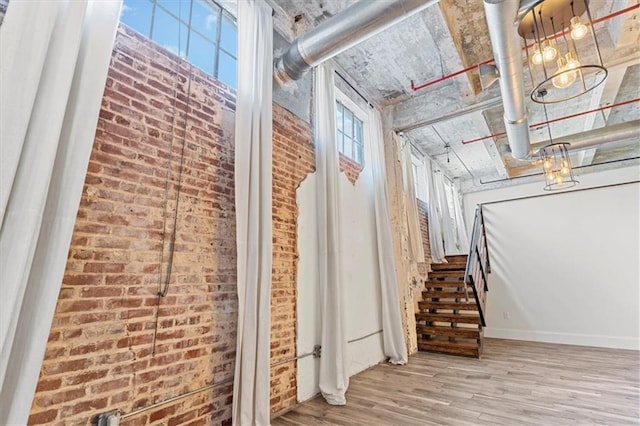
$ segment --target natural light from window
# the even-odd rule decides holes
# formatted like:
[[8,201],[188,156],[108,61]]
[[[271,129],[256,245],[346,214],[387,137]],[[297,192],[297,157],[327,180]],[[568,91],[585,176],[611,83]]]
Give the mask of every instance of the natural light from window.
[[233,17],[213,1],[197,0],[124,0],[121,21],[171,52],[187,60],[195,66],[233,88],[237,87],[236,75],[237,59],[237,28]]
[[359,164],[363,164],[363,121],[357,118],[352,111],[339,102],[336,102],[337,141],[338,150],[343,154]]

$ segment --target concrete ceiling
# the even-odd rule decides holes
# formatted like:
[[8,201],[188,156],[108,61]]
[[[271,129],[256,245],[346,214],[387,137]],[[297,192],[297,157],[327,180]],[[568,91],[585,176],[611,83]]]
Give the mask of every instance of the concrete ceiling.
[[[395,129],[404,131],[416,150],[432,157],[451,178],[459,178],[465,190],[477,190],[490,181],[510,182],[505,179],[538,173],[539,165],[513,160],[505,136],[490,138],[472,143],[461,143],[504,131],[503,114],[498,83],[483,92],[476,69],[417,91],[410,89],[412,80],[418,85],[492,58],[492,54],[482,0],[442,0],[438,3],[337,56],[335,61],[370,101],[393,111]],[[605,65],[609,72],[607,80],[591,92],[567,102],[550,105],[547,109],[549,120],[640,97],[640,9],[636,9],[594,26]],[[276,28],[290,41],[354,3],[357,0],[271,0],[276,8]],[[550,125],[553,140],[601,127],[640,119],[640,103],[627,105],[556,122]],[[573,166],[582,166],[581,173],[599,168],[586,166],[608,163],[610,168],[613,161],[640,157],[640,142],[636,141],[603,145],[572,156]],[[636,0],[592,1],[592,14],[595,19],[637,4]],[[538,104],[528,100],[529,124],[546,122],[544,109]],[[547,141],[549,137],[549,126],[543,125],[531,130],[531,143]],[[532,87],[525,63],[525,87],[528,92]],[[447,156],[444,144],[451,146]]]

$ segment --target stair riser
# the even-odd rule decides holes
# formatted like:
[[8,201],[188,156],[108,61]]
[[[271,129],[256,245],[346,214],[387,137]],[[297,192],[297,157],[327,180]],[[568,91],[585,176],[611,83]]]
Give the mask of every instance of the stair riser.
[[418,349],[422,351],[434,352],[455,355],[474,357],[478,358],[480,353],[480,348],[463,348],[447,347],[443,345],[438,345],[436,346],[429,343],[423,342],[418,342]]
[[462,281],[464,278],[464,271],[435,271],[433,272],[429,272],[428,277],[429,275],[429,280],[458,280]]
[[435,322],[467,324],[474,324],[479,325],[480,321],[479,316],[467,315],[463,316],[454,314],[445,314],[423,313],[416,313],[416,320],[418,323],[427,322]]
[[445,256],[445,259],[450,263],[465,263],[466,265],[468,255],[448,255],[450,256]]
[[441,264],[431,264],[431,267],[432,271],[464,271],[466,267],[466,263],[443,263]]
[[[465,292],[455,291],[423,291],[422,296],[424,301],[430,301],[426,299],[465,299]],[[470,290],[469,299],[473,298],[473,294]]]
[[477,306],[474,302],[470,301],[470,303],[458,302],[459,303],[453,302],[418,302],[420,310],[435,309],[461,310],[472,311],[477,311]]
[[466,284],[462,281],[429,281],[425,282],[425,288],[458,288],[463,289],[465,285]]
[[480,332],[478,329],[466,328],[459,328],[440,326],[435,327],[433,326],[423,326],[419,325],[417,328],[417,333],[420,335],[439,336],[444,337],[453,337],[471,339],[478,339],[480,336]]

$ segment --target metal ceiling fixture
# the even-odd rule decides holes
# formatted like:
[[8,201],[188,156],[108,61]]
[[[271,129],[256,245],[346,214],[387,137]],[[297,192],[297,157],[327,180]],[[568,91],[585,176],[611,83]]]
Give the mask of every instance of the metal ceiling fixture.
[[[569,188],[579,183],[574,177],[567,148],[570,145],[566,143],[554,143],[552,137],[550,124],[547,124],[550,144],[540,149],[539,154],[543,169],[543,173],[545,177],[545,185],[544,189],[549,191]],[[547,94],[546,90],[543,87],[537,95],[543,100]],[[549,121],[546,105],[543,105],[546,120]]]
[[[547,0],[529,9],[518,26],[518,32],[526,44],[531,43],[530,47],[526,48],[529,70],[534,87],[530,94],[531,99],[538,103],[555,103],[569,100],[588,92],[604,82],[608,73],[603,63],[590,12],[588,0]],[[548,94],[543,97],[538,96],[543,89]],[[589,33],[592,37],[586,37]]]
[[568,144],[562,143],[555,143],[542,148],[539,152],[545,178],[545,185],[544,189],[549,191],[569,188],[579,183],[575,178],[573,173],[567,148]]

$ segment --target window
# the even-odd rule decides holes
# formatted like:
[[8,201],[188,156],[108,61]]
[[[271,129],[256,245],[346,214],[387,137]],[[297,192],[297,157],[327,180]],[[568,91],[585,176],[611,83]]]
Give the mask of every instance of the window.
[[341,102],[336,102],[337,139],[338,150],[346,156],[358,163],[363,165],[363,121],[356,117],[353,112],[343,105]]
[[195,66],[233,88],[237,87],[236,77],[237,59],[237,30],[234,18],[212,1],[208,0],[124,0],[121,21],[173,53],[187,60]]

